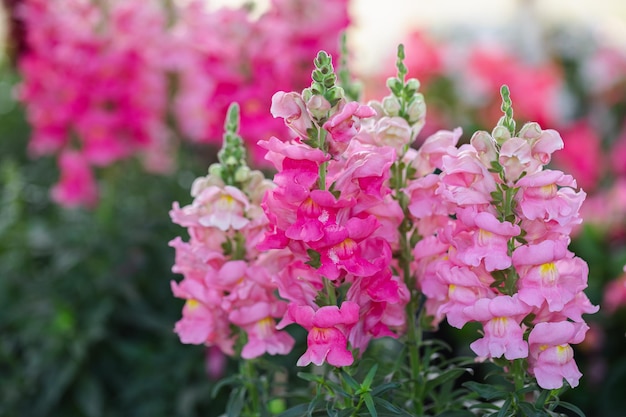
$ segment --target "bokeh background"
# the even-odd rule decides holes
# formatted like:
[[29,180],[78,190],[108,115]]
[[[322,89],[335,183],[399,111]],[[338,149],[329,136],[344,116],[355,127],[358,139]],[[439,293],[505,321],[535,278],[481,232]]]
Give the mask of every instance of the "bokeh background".
[[[476,129],[491,130],[498,118],[499,84],[510,84],[518,124],[531,119],[560,131],[567,145],[553,164],[574,175],[589,197],[582,210],[585,221],[573,239],[572,249],[590,264],[588,296],[602,311],[588,319],[591,328],[586,341],[575,349],[583,377],[580,387],[563,397],[580,406],[591,417],[626,417],[626,281],[623,270],[626,258],[626,3],[619,0],[575,1],[413,0],[258,1],[248,17],[249,1],[212,1],[206,8],[192,9],[193,1],[144,1],[70,0],[5,0],[3,8],[4,50],[0,72],[0,416],[216,416],[222,413],[228,392],[211,393],[218,380],[237,366],[209,347],[182,345],[172,330],[184,302],[173,297],[170,290],[174,252],[167,242],[184,233],[167,216],[173,202],[190,203],[189,186],[215,159],[225,107],[232,99],[242,103],[242,134],[250,145],[251,163],[265,168],[253,144],[273,134],[284,134],[269,115],[269,101],[274,90],[302,89],[307,85],[314,55],[320,47],[330,50],[339,62],[339,33],[347,27],[351,68],[366,97],[384,97],[384,78],[393,74],[396,44],[405,43],[410,74],[421,79],[429,114],[422,138],[440,128],[464,127],[464,140]],[[443,328],[444,336],[461,351],[476,335]],[[112,13],[100,15],[84,11],[92,6]],[[290,367],[292,357],[277,364]],[[118,26],[108,25],[118,15]]]

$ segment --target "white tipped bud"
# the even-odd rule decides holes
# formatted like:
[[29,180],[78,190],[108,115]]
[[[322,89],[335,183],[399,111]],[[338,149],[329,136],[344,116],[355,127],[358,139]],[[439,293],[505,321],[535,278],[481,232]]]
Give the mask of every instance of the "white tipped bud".
[[407,110],[407,115],[411,124],[415,124],[416,123],[421,122],[425,119],[426,113],[426,105],[422,94],[417,94],[412,100]]
[[242,183],[246,182],[250,177],[250,168],[247,166],[241,166],[236,170],[235,175],[235,181]]
[[511,135],[509,129],[504,126],[500,125],[498,125],[493,129],[492,134],[492,136],[495,140],[497,144],[501,145],[508,140],[511,139]]
[[400,109],[400,103],[396,97],[392,95],[385,97],[382,102],[382,106],[386,115],[391,117],[398,116]]

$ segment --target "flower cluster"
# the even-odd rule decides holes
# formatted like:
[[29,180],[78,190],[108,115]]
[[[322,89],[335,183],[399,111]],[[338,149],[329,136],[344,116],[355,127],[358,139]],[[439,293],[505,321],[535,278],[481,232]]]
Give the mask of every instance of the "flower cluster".
[[[440,183],[436,193],[444,205],[452,208],[450,220],[429,239],[425,239],[415,247],[415,256],[418,262],[427,262],[419,279],[423,293],[428,297],[427,308],[439,321],[445,316],[452,326],[462,328],[467,322],[481,322],[484,336],[469,346],[480,358],[528,359],[528,371],[535,376],[540,386],[547,389],[561,388],[564,377],[571,386],[576,386],[581,375],[574,362],[571,345],[582,341],[588,327],[582,318],[583,314],[596,312],[583,291],[587,286],[588,266],[567,249],[572,228],[581,221],[578,212],[585,196],[582,190],[576,192],[576,182],[570,175],[543,167],[550,161],[552,153],[564,146],[560,137],[555,130],[542,130],[536,122],[527,124],[517,133],[507,114],[492,133],[476,132],[469,143],[457,148],[449,148],[442,158]],[[433,256],[432,249],[424,251],[422,245],[439,245],[440,251]]]
[[[221,137],[222,123],[231,100],[242,105],[242,136],[255,139],[285,132],[286,128],[267,113],[272,95],[277,89],[299,89],[306,86],[310,57],[323,48],[336,54],[338,34],[348,26],[347,0],[327,0],[313,4],[299,0],[274,0],[266,13],[256,20],[247,8],[208,10],[204,1],[174,2],[168,10],[157,0],[141,0],[100,2],[88,0],[51,1],[27,0],[16,6],[12,16],[24,29],[26,38],[18,62],[23,81],[19,90],[19,98],[26,106],[27,116],[33,128],[30,149],[34,155],[58,154],[61,180],[51,192],[55,200],[67,206],[96,205],[98,192],[92,170],[139,153],[150,171],[167,172],[172,168],[171,154],[176,142],[173,137],[175,128],[184,137],[197,142],[217,142]],[[250,142],[253,152],[256,145]]]
[[[258,171],[250,171],[242,162],[246,156],[238,134],[238,107],[232,107],[226,128],[224,151],[220,152],[220,163],[212,165],[207,176],[198,178],[192,188],[193,203],[182,208],[175,202],[170,214],[173,222],[188,229],[189,241],[185,243],[179,236],[169,243],[176,251],[176,259],[173,271],[185,276],[181,283],[172,282],[172,290],[175,296],[186,300],[182,318],[176,325],[175,330],[183,343],[204,344],[217,347],[226,354],[233,355],[236,341],[242,339],[241,357],[248,359],[265,354],[287,354],[294,344],[293,338],[285,332],[277,330],[275,319],[284,317],[288,303],[276,298],[275,289],[266,267],[267,261],[255,247],[267,229],[267,220],[260,206],[264,192],[274,186]],[[232,328],[241,329],[237,333]]]
[[371,106],[347,101],[341,88],[335,85],[335,75],[328,55],[321,53],[317,56],[312,87],[300,93],[279,92],[273,96],[271,112],[293,130],[298,138],[285,141],[274,137],[258,143],[268,151],[266,157],[278,171],[273,180],[277,186],[266,194],[263,204],[271,229],[260,247],[264,249],[279,249],[289,254],[288,267],[275,272],[280,296],[289,302],[289,308],[279,328],[295,322],[308,330],[308,348],[297,365],[328,363],[335,366],[346,366],[353,363],[354,358],[348,347],[363,352],[372,338],[387,336],[396,337],[405,325],[404,307],[409,300],[409,291],[404,281],[392,269],[392,251],[397,248],[397,228],[402,219],[402,212],[392,196],[389,180],[398,153],[410,143],[411,131],[409,123],[405,119],[388,117]]
[[[194,204],[181,210],[176,206],[171,215],[176,222],[190,228],[191,243],[173,240],[178,252],[175,270],[186,275],[181,285],[173,284],[175,295],[197,301],[199,296],[182,290],[201,281],[202,311],[196,301],[188,302],[176,330],[183,340],[213,344],[230,354],[233,342],[227,324],[240,326],[256,344],[260,330],[250,330],[250,321],[241,321],[244,312],[267,325],[265,344],[251,353],[247,343],[241,354],[248,358],[263,353],[285,353],[292,348],[281,330],[294,323],[307,330],[307,347],[296,365],[351,366],[375,338],[404,336],[406,345],[418,345],[417,322],[423,307],[436,324],[445,319],[458,329],[470,322],[482,323],[483,337],[469,345],[481,359],[500,360],[512,372],[530,373],[544,389],[561,388],[564,380],[575,387],[581,375],[573,359],[572,344],[581,343],[588,328],[581,315],[597,311],[583,292],[587,285],[587,264],[568,250],[571,230],[580,222],[579,209],[586,195],[571,176],[545,167],[563,143],[556,130],[542,130],[537,123],[529,123],[516,132],[508,89],[502,89],[504,115],[492,133],[476,132],[469,143],[457,147],[462,130],[435,132],[417,149],[410,147],[424,124],[426,110],[417,79],[406,79],[403,49],[399,48],[396,77],[388,79],[389,96],[367,104],[348,100],[336,77],[329,55],[321,51],[316,57],[311,86],[300,93],[280,91],[273,96],[271,110],[296,136],[290,139],[269,138],[258,142],[277,171],[272,186],[257,187],[255,198],[246,199],[253,189],[211,185],[211,176],[196,183]],[[419,396],[417,355],[411,355],[411,385]],[[196,310],[203,318],[202,337],[192,338]],[[251,305],[252,293],[264,294]],[[254,308],[264,311],[262,315],[251,314]],[[263,225],[250,232],[252,224]]]

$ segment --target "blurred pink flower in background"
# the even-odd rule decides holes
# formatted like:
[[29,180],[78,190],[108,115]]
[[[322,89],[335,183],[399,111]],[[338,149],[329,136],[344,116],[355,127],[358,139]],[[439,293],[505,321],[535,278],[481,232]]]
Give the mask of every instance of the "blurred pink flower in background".
[[[18,58],[19,68],[23,81],[19,88],[19,95],[33,129],[29,147],[34,156],[59,154],[65,149],[76,149],[86,160],[86,167],[103,167],[138,154],[150,172],[169,172],[173,167],[172,158],[177,142],[175,134],[196,142],[221,144],[224,117],[231,102],[239,102],[241,107],[241,134],[248,143],[254,163],[264,163],[256,143],[259,139],[286,133],[288,128],[269,114],[272,94],[278,90],[300,90],[309,84],[313,58],[320,49],[338,57],[339,33],[349,25],[348,0],[326,0],[314,3],[298,0],[274,0],[267,12],[254,19],[246,8],[209,10],[204,1],[196,0],[177,4],[169,11],[157,0],[117,0],[101,3],[84,0],[25,0],[12,12],[24,24],[26,46]],[[64,204],[63,194],[57,194],[57,202]]]

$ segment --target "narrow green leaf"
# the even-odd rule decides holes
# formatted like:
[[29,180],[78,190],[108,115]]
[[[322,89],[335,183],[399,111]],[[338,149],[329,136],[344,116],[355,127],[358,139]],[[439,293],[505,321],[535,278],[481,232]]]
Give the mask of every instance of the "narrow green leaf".
[[344,380],[350,387],[353,391],[357,391],[360,387],[359,383],[350,375],[345,371],[342,370],[342,375],[344,379]]
[[307,414],[309,406],[308,402],[303,404],[298,404],[298,405],[286,410],[283,412],[277,415],[277,417],[301,417]]
[[309,373],[302,372],[298,372],[297,375],[300,378],[310,382],[319,382],[320,378],[320,376]]
[[406,416],[411,416],[411,414],[386,400],[379,397],[373,397],[373,399],[374,403],[387,410],[395,415]]
[[369,390],[369,388],[370,388],[378,368],[378,364],[374,364],[372,367],[368,372],[362,384],[361,385],[362,388]]
[[512,400],[512,399],[510,396],[504,403],[497,414],[496,417],[505,417],[507,414],[511,406]]
[[475,414],[469,411],[465,410],[448,410],[436,415],[438,416],[435,417],[475,417]]
[[234,375],[227,378],[221,379],[213,388],[211,392],[211,398],[215,398],[218,393],[223,387],[228,386],[233,386],[233,387],[241,384],[241,379],[239,375]]
[[372,396],[368,393],[365,393],[363,397],[367,408],[369,412],[371,417],[378,417],[378,414],[376,409],[374,403]]
[[401,384],[394,382],[389,382],[391,383],[386,383],[378,386],[373,389],[372,388],[371,394],[376,397],[377,396],[386,392],[390,390],[400,388]]
[[508,392],[504,391],[498,387],[493,385],[487,384],[483,384],[471,381],[461,384],[465,387],[472,391],[477,393],[483,398],[488,400],[497,399],[502,399],[507,398]]
[[[550,394],[550,390],[544,390],[546,389],[542,390],[535,403],[535,408],[539,409],[543,408]],[[526,322],[530,323],[534,320],[535,316],[535,315],[531,313],[522,321],[522,323],[526,323]]]
[[523,412],[525,416],[534,417],[542,417],[546,415],[542,410],[538,410],[537,408],[530,403],[526,402],[520,402],[518,405],[519,409]]
[[425,392],[432,392],[434,388],[443,384],[449,381],[456,379],[468,371],[467,369],[457,368],[453,368],[447,370],[443,372],[435,378],[428,381],[425,386]]
[[580,408],[573,404],[569,403],[570,402],[559,401],[558,404],[559,407],[562,407],[571,411],[572,411],[581,417],[586,417],[584,413]]
[[237,417],[241,416],[245,401],[246,390],[245,387],[239,387],[231,391],[226,407],[226,417]]

